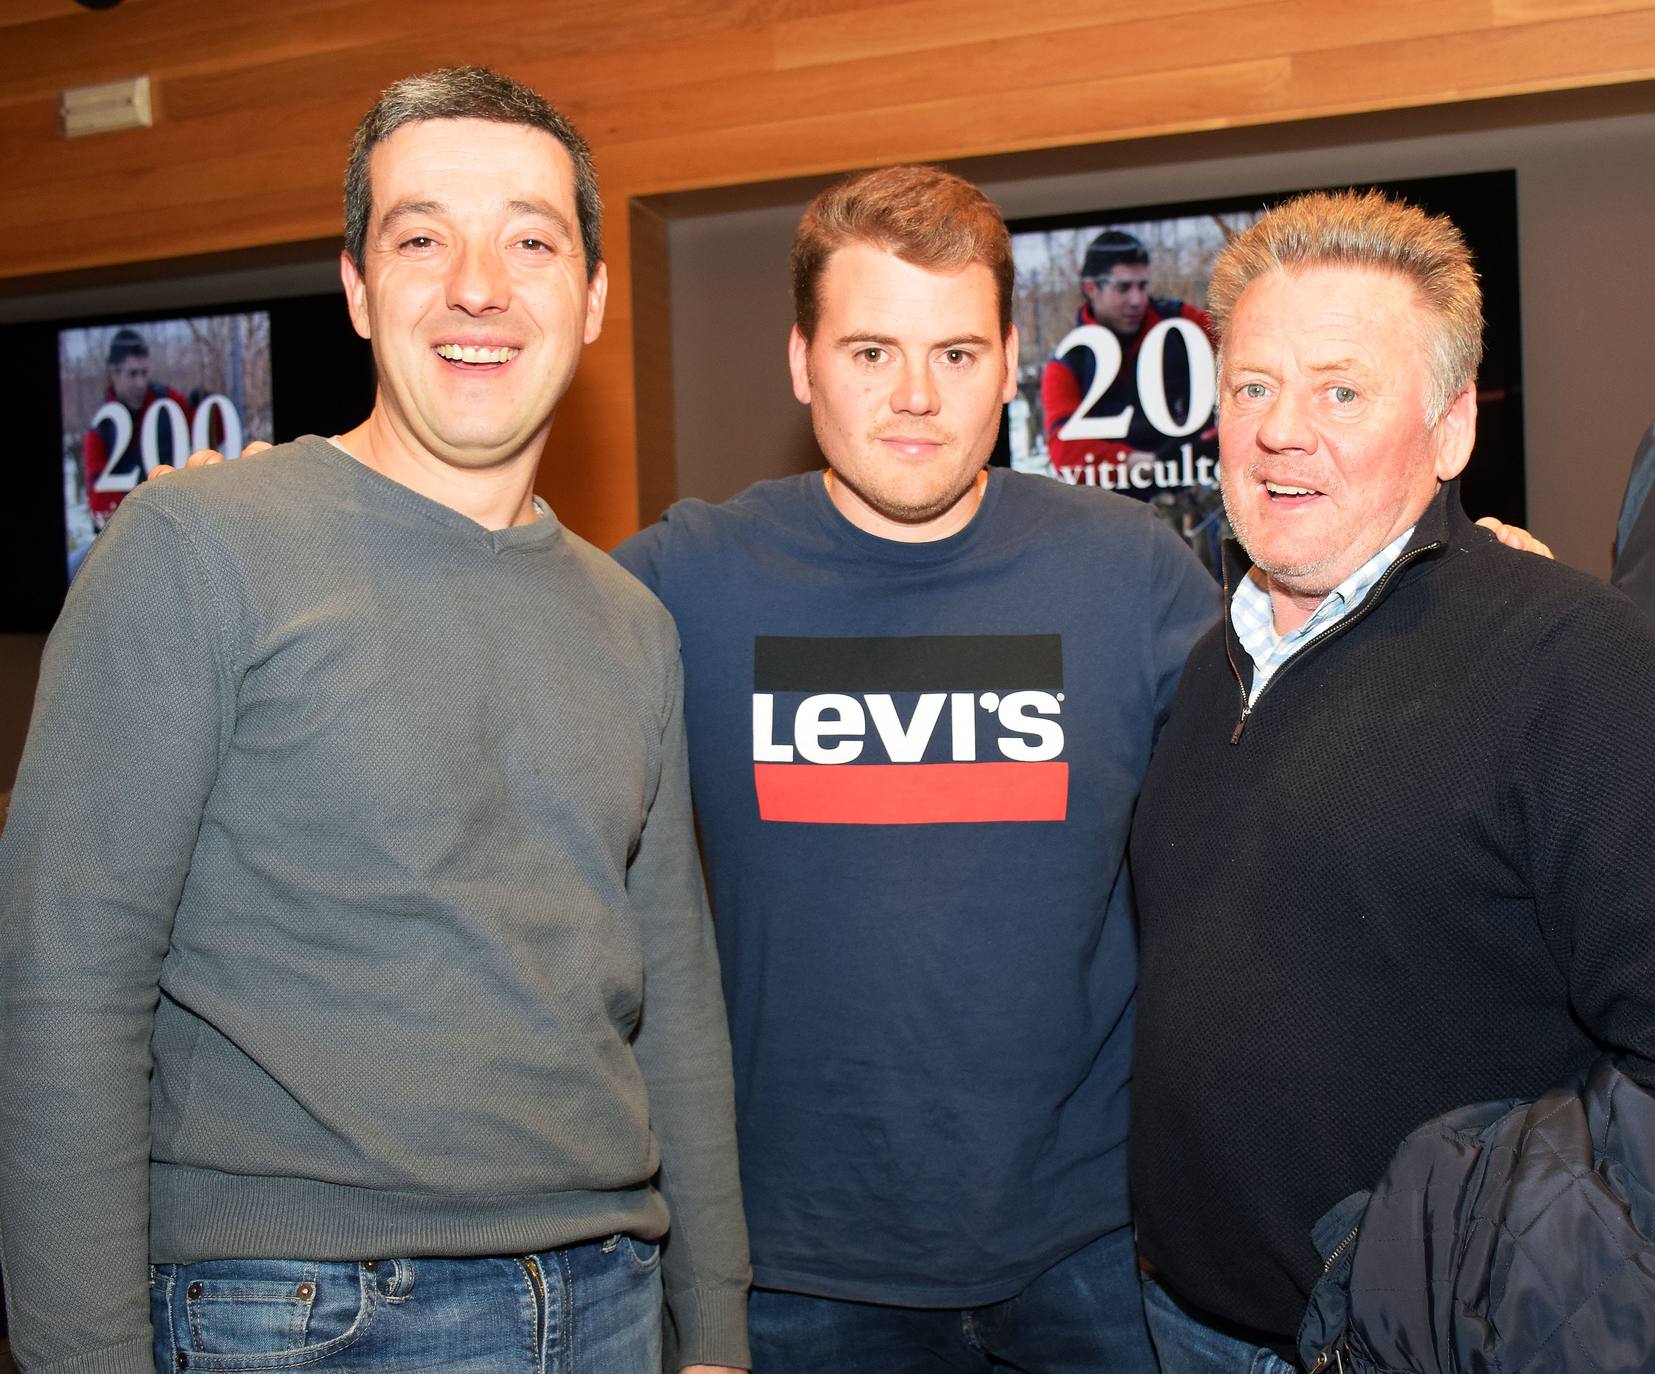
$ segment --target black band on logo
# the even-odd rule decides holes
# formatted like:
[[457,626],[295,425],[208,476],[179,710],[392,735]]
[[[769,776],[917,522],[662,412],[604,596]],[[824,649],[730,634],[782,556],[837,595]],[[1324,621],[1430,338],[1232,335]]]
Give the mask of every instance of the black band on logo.
[[754,690],[758,692],[966,692],[1012,688],[1062,689],[1061,636],[1053,635],[865,637],[856,638],[757,636],[754,643]]

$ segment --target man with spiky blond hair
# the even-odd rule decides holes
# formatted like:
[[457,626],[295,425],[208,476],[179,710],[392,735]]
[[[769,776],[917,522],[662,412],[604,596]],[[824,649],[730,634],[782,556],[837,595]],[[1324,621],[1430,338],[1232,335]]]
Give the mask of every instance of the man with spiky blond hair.
[[[1224,503],[1242,548],[1230,550],[1224,621],[1195,645],[1144,787],[1131,836],[1142,954],[1132,1120],[1132,1179],[1150,1325],[1165,1374],[1265,1374],[1302,1364],[1360,1369],[1649,1369],[1655,1361],[1655,1271],[1624,1260],[1652,1249],[1631,1178],[1655,1151],[1655,1134],[1597,1138],[1617,1163],[1590,1197],[1561,1181],[1596,1174],[1592,1139],[1568,1140],[1560,1122],[1616,1110],[1637,1121],[1636,1100],[1655,1080],[1655,862],[1646,827],[1655,805],[1655,627],[1597,579],[1505,549],[1462,514],[1454,486],[1474,441],[1481,298],[1468,250],[1453,224],[1377,194],[1304,196],[1270,211],[1220,255],[1210,296],[1220,333],[1220,433]],[[1353,1191],[1375,1187],[1404,1138],[1432,1117],[1494,1099],[1543,1100],[1532,1138],[1497,1112],[1475,1111],[1411,1138],[1364,1218]],[[1560,1198],[1545,1234],[1576,1239],[1506,1252],[1498,1247]],[[1490,1179],[1511,1179],[1449,1196],[1443,1182],[1484,1151]],[[1347,1311],[1323,1288],[1301,1340],[1300,1320],[1325,1265]]]

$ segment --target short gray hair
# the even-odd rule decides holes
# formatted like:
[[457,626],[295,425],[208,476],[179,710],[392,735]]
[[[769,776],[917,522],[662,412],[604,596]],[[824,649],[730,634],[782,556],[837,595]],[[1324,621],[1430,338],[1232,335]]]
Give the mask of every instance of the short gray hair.
[[573,164],[576,213],[589,281],[601,260],[601,204],[590,146],[565,116],[527,86],[484,67],[456,65],[405,78],[387,87],[355,130],[344,182],[345,248],[360,273],[364,269],[366,239],[372,210],[369,162],[373,149],[403,125],[435,119],[479,119],[531,127],[552,135],[567,151]]
[[1346,266],[1396,274],[1414,285],[1429,319],[1425,341],[1431,357],[1431,390],[1427,405],[1427,424],[1434,426],[1461,392],[1475,381],[1482,354],[1482,297],[1471,254],[1459,229],[1445,216],[1434,216],[1377,190],[1312,193],[1295,197],[1269,210],[1260,220],[1231,239],[1216,260],[1207,297],[1222,343],[1242,294],[1254,280],[1272,271],[1286,272],[1324,266]]

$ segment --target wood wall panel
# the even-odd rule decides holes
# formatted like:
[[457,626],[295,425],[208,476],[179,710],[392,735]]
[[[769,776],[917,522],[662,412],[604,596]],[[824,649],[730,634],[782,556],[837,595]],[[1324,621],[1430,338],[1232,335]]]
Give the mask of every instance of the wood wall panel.
[[1036,100],[959,95],[906,105],[898,117],[864,108],[798,114],[740,127],[622,143],[610,155],[624,181],[641,180],[655,170],[657,189],[665,191],[766,179],[732,172],[732,168],[757,168],[786,160],[791,176],[907,160],[944,159],[1057,145],[1068,131],[1080,130],[1079,142],[1157,132],[1166,118],[1179,118],[1186,129],[1221,127],[1241,119],[1213,120],[1207,113],[1208,101],[1219,95],[1239,109],[1258,110],[1276,104],[1292,73],[1285,58],[1165,73],[1046,85]]
[[1493,7],[1495,22],[1505,24],[1517,24],[1556,19],[1575,19],[1648,8],[1644,0],[1495,0]]
[[[540,7],[495,0],[128,0],[113,11],[87,12],[68,0],[0,0],[0,51],[9,80],[0,92],[0,159],[8,178],[0,209],[0,290],[43,276],[325,239],[337,234],[343,149],[356,119],[388,80],[436,64],[471,61],[496,65],[548,92],[596,144],[608,207],[606,247],[613,276],[609,320],[558,419],[542,487],[574,528],[608,544],[633,528],[637,507],[628,200],[636,196],[817,174],[894,160],[945,159],[1655,78],[1655,0],[1396,0],[1361,6],[1302,0],[824,0],[571,0]],[[66,142],[57,134],[57,98],[63,87],[141,74],[152,76],[159,114],[155,129]]]
[[[853,25],[833,15],[779,21],[775,27],[778,65],[783,69],[859,61],[871,58],[940,50],[954,45],[987,42],[1019,44],[1037,35],[1073,32],[1078,26],[1122,28],[1143,20],[1172,22],[1181,17],[1237,9],[1236,0],[1123,0],[1106,8],[1077,6],[1064,0],[1024,0],[1020,4],[963,6],[951,0],[898,0],[857,14]],[[1134,53],[1126,66],[1137,69],[1141,55]]]

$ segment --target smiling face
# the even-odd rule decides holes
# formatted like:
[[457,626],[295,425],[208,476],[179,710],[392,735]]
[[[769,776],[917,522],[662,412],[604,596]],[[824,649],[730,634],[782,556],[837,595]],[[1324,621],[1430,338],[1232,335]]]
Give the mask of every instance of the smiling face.
[[1475,434],[1475,388],[1468,385],[1434,427],[1426,425],[1431,383],[1424,341],[1431,322],[1410,282],[1392,273],[1354,268],[1318,267],[1291,273],[1273,271],[1251,282],[1238,301],[1223,344],[1220,417],[1221,475],[1226,511],[1241,543],[1269,581],[1279,632],[1303,622],[1327,593],[1419,519],[1441,482],[1457,475],[1469,457]]
[[1130,336],[1136,333],[1143,321],[1150,299],[1150,269],[1147,263],[1126,263],[1113,265],[1107,278],[1082,280],[1082,290],[1095,320],[1118,333]]
[[865,242],[835,250],[818,282],[815,337],[807,342],[795,327],[789,343],[794,394],[811,408],[815,434],[832,472],[831,494],[840,511],[858,527],[886,538],[914,542],[946,537],[968,523],[977,505],[977,480],[992,451],[1003,406],[1015,392],[1016,330],[1001,338],[996,284],[990,270],[975,261],[956,271],[930,271]]
[[473,470],[536,463],[555,409],[571,380],[582,345],[598,337],[607,279],[602,264],[588,281],[577,227],[571,158],[552,135],[528,126],[473,119],[438,119],[402,125],[373,150],[370,166],[372,210],[361,273],[345,255],[341,269],[354,326],[372,345],[379,378],[374,420],[389,452],[375,452],[392,477],[404,466]]

